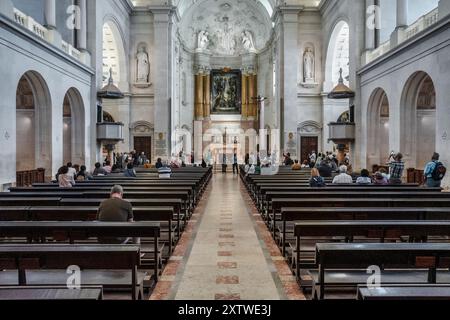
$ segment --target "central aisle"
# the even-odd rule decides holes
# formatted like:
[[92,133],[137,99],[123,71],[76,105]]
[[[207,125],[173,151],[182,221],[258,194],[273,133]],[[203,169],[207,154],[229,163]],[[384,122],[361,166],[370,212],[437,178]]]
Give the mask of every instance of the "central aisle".
[[282,285],[277,273],[276,268],[264,243],[258,236],[256,223],[248,211],[241,193],[240,182],[237,176],[230,174],[216,174],[212,180],[212,188],[199,226],[194,235],[192,247],[183,271],[177,277],[173,299],[181,300],[217,300],[224,299],[228,300],[237,299],[247,300],[280,299],[286,299]]

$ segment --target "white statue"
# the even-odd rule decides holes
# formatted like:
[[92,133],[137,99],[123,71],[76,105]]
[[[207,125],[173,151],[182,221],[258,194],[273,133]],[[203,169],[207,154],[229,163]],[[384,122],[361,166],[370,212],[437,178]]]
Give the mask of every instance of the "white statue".
[[138,52],[136,56],[137,62],[137,83],[148,83],[149,81],[150,67],[149,58],[144,46],[143,48],[143,46],[138,49]]
[[255,47],[252,34],[249,31],[245,30],[242,33],[242,43],[245,50],[250,52],[256,50]]
[[305,49],[304,58],[303,56],[304,76],[304,81],[307,82],[313,82],[315,77],[315,59],[313,51],[313,49],[309,47]]
[[208,46],[209,42],[209,38],[208,40],[209,33],[207,31],[203,30],[199,32],[198,37],[198,44],[197,49],[204,50],[206,50]]

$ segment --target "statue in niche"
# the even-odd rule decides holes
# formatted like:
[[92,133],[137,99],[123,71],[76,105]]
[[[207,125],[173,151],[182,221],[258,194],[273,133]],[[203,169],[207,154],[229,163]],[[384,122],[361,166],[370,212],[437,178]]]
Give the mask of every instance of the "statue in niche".
[[137,83],[139,83],[144,84],[149,83],[150,67],[149,57],[144,46],[140,46],[138,50],[138,52],[136,56],[137,64]]
[[254,43],[252,34],[249,31],[245,30],[242,33],[242,43],[245,50],[249,52],[253,52],[256,51]]
[[209,34],[207,31],[203,30],[199,32],[198,37],[198,42],[197,49],[202,50],[207,50],[207,49],[209,42],[209,37],[208,39]]
[[315,74],[315,59],[313,49],[309,47],[305,49],[305,52],[303,57],[304,75],[304,82],[314,82]]

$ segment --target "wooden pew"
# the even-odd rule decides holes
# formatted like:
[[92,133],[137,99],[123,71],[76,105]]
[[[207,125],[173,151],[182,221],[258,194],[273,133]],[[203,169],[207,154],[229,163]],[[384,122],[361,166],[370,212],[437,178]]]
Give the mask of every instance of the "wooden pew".
[[393,243],[341,244],[326,243],[316,245],[316,259],[319,266],[319,273],[311,272],[313,280],[313,297],[323,300],[326,286],[339,287],[355,287],[361,284],[366,284],[369,276],[365,269],[371,266],[377,266],[384,267],[381,276],[382,285],[399,284],[433,284],[437,283],[450,284],[450,275],[447,270],[442,272],[437,272],[437,268],[450,268],[450,245],[434,243]]
[[[83,221],[95,221],[97,216],[98,207],[28,207],[26,211],[13,207],[0,207],[0,221],[56,221],[60,222]],[[172,253],[175,242],[173,235],[175,231],[174,227],[172,223],[173,217],[173,207],[138,207],[133,209],[134,220],[138,222],[158,222],[161,229],[160,233],[167,233],[168,237],[167,241],[168,245],[168,255]],[[164,246],[162,241],[160,246],[157,251],[162,253]],[[126,231],[134,232],[135,231],[126,229]],[[0,229],[0,238],[3,232]],[[166,259],[169,256],[162,256]],[[139,236],[144,238],[144,235]],[[101,229],[106,231],[108,229]]]
[[103,300],[103,288],[100,286],[82,286],[77,289],[70,289],[65,286],[38,286],[34,287],[14,286],[8,286],[6,287],[0,287],[0,301],[20,301],[18,300],[27,301],[39,300],[50,301],[62,301],[73,300],[80,301]]
[[291,222],[317,221],[356,220],[369,220],[373,221],[384,220],[415,220],[419,221],[430,220],[450,220],[450,208],[428,208],[424,207],[386,208],[381,208],[358,207],[354,208],[281,208],[281,214],[282,228],[279,230],[281,247],[284,255],[286,255],[286,251],[288,239],[288,234],[294,235],[294,224]]
[[296,277],[300,278],[300,268],[312,268],[316,267],[315,261],[310,261],[303,263],[301,259],[302,247],[302,243],[301,239],[304,237],[312,237],[316,238],[323,237],[343,237],[351,241],[356,237],[364,237],[367,239],[376,239],[381,243],[390,238],[400,239],[401,236],[409,236],[411,240],[425,240],[430,236],[437,236],[441,237],[450,236],[450,221],[434,221],[430,220],[426,221],[398,221],[394,220],[364,221],[335,221],[327,220],[325,221],[304,221],[295,223],[294,230],[294,234],[296,241],[294,253],[295,257]]
[[371,288],[359,285],[358,288],[357,300],[374,301],[397,301],[401,300],[418,301],[450,301],[450,285],[393,285]]
[[93,222],[85,221],[81,222],[65,221],[36,221],[20,222],[15,221],[11,222],[0,222],[0,238],[24,238],[31,242],[33,238],[41,241],[49,238],[59,242],[67,242],[74,244],[79,241],[85,241],[91,238],[148,238],[152,239],[153,248],[145,253],[152,254],[155,281],[157,281],[159,276],[159,265],[161,248],[159,244],[160,232],[160,224],[149,222],[119,222]]
[[135,300],[143,297],[143,284],[144,274],[136,270],[140,265],[140,247],[135,245],[2,245],[0,249],[0,270],[7,270],[0,272],[0,285],[17,285],[22,286],[33,285],[65,285],[68,277],[66,270],[69,266],[74,265],[80,268],[84,285],[101,285],[104,289],[111,288],[117,289],[122,288],[131,289],[132,299]]

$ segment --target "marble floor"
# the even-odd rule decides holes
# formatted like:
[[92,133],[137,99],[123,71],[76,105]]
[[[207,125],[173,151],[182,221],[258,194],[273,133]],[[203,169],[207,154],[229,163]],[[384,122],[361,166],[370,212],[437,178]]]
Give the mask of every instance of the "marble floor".
[[153,292],[151,299],[198,300],[259,300],[304,299],[293,276],[275,244],[237,176],[219,173],[212,178],[211,185],[204,196],[174,254],[164,272],[160,282]]

